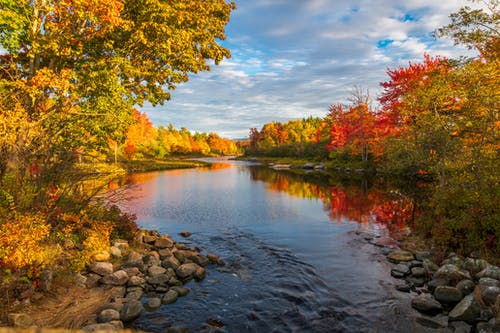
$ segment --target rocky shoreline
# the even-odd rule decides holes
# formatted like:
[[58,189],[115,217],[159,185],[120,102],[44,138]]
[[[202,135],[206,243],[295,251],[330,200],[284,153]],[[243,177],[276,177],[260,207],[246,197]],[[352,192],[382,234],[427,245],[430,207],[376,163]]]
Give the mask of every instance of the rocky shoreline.
[[[144,231],[137,234],[133,242],[133,249],[127,240],[114,240],[109,250],[95,255],[95,262],[89,265],[85,271],[78,273],[75,279],[76,283],[89,289],[96,289],[111,290],[111,296],[106,304],[102,304],[91,322],[87,322],[80,330],[89,332],[98,331],[111,331],[122,330],[126,324],[136,319],[145,311],[154,311],[158,309],[164,304],[174,303],[178,297],[186,296],[191,291],[183,285],[192,279],[199,281],[204,280],[206,272],[204,267],[211,264],[224,265],[223,261],[215,254],[201,255],[200,249],[190,248],[182,243],[177,243],[167,235],[160,235],[154,231]],[[12,313],[8,316],[11,327],[28,328],[33,326],[33,321],[26,313]],[[43,280],[45,285],[50,289],[51,279],[51,274],[46,274]],[[190,232],[182,232],[182,237],[189,237]],[[146,297],[146,302],[141,300]]]
[[365,241],[379,248],[391,266],[390,275],[396,279],[395,288],[399,292],[409,294],[410,306],[414,309],[416,322],[421,325],[423,331],[437,332],[472,333],[500,333],[500,268],[487,262],[486,260],[474,257],[463,257],[451,252],[443,261],[436,265],[434,253],[430,251],[408,251],[392,245],[388,246],[375,235],[361,232],[356,233]]

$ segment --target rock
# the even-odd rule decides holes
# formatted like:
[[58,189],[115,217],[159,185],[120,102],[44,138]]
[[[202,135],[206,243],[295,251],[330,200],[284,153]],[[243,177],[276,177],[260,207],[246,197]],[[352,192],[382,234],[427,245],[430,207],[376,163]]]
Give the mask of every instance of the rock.
[[500,281],[498,280],[486,277],[482,278],[480,278],[478,282],[478,285],[483,286],[481,285],[489,286],[493,286],[500,287]]
[[97,322],[100,323],[106,323],[108,322],[120,320],[120,314],[117,310],[113,309],[105,309],[98,314],[97,318]]
[[190,236],[191,236],[191,232],[187,231],[182,231],[184,232],[180,232],[180,234],[181,236],[186,238]]
[[167,269],[164,268],[160,266],[151,266],[148,270],[148,272],[149,276],[153,277],[164,274],[167,272]]
[[168,304],[172,303],[176,301],[178,297],[178,293],[174,290],[171,289],[163,296],[162,301],[163,304]]
[[160,249],[163,248],[172,248],[174,244],[174,242],[170,239],[166,237],[162,236],[162,237],[156,239],[155,243],[154,241],[154,246]]
[[200,266],[194,263],[187,263],[179,266],[176,270],[176,274],[179,278],[183,280],[188,278],[192,276],[197,271]]
[[387,259],[388,257],[388,260],[394,263],[397,263],[411,261],[415,258],[414,257],[412,253],[408,251],[399,250],[395,250],[388,254]]
[[161,275],[157,275],[153,277],[150,277],[146,278],[146,282],[152,285],[156,285],[156,286],[160,285],[164,285],[168,284],[169,279],[170,281],[171,276],[167,274],[163,274]]
[[430,280],[427,284],[429,291],[434,292],[435,289],[439,286],[445,286],[449,285],[449,281],[446,279],[440,278],[437,278]]
[[458,288],[449,286],[439,286],[434,290],[434,295],[435,299],[441,303],[450,304],[458,303],[462,298],[462,294]]
[[210,253],[206,256],[208,260],[209,258],[210,263],[217,263],[218,259],[219,261],[219,256],[215,254]]
[[166,268],[170,268],[177,269],[181,264],[178,259],[174,256],[171,256],[162,261],[162,267]]
[[120,286],[127,284],[129,278],[127,274],[124,270],[119,270],[109,275],[104,276],[100,281],[102,284]]
[[314,164],[312,163],[307,163],[303,165],[302,168],[305,169],[312,169],[314,168]]
[[155,242],[157,238],[157,236],[149,235],[143,235],[142,242],[147,244],[151,244],[155,243]]
[[81,330],[87,332],[109,332],[113,331],[114,332],[123,329],[124,327],[122,322],[118,320],[117,320],[105,323],[101,323],[88,325],[82,328]]
[[453,308],[449,314],[449,321],[464,321],[468,323],[473,323],[476,317],[480,316],[480,309],[479,305],[474,298],[472,294],[466,296]]
[[186,249],[186,245],[182,243],[178,243],[180,244],[176,244],[175,247],[177,250],[184,250]]
[[184,284],[175,277],[173,277],[168,281],[168,285],[171,286],[181,286]]
[[144,304],[144,308],[148,311],[153,311],[161,307],[161,300],[162,299],[154,297],[156,298],[149,298],[147,302],[145,303]]
[[409,274],[410,273],[410,269],[407,264],[400,263],[391,269],[391,275],[396,278],[402,278]]
[[112,246],[110,249],[110,253],[112,257],[117,258],[121,258],[122,256],[122,252],[120,248],[115,246]]
[[112,242],[113,247],[116,247],[122,251],[126,251],[129,247],[129,245],[128,241],[119,239],[117,239]]
[[422,267],[428,272],[435,272],[440,268],[435,263],[427,259],[424,259],[422,262]]
[[110,309],[115,310],[120,313],[123,308],[124,303],[124,299],[122,298],[117,298],[110,302],[108,303],[104,306],[103,306],[102,310]]
[[475,286],[474,282],[470,280],[466,279],[462,280],[456,285],[457,290],[458,289],[459,289],[463,296],[470,294],[474,290]]
[[500,326],[498,326],[488,322],[479,322],[476,326],[476,332],[479,333],[496,333],[500,332]]
[[171,253],[170,249],[165,248],[163,249],[159,249],[158,253],[160,257],[161,260],[164,260],[165,258],[173,256],[172,251]]
[[433,315],[440,313],[442,310],[442,305],[437,301],[430,295],[426,294],[422,294],[411,300],[411,303],[412,307],[421,312],[426,314]]
[[462,268],[470,272],[472,276],[476,275],[479,272],[483,270],[488,267],[488,263],[485,259],[480,259],[466,258],[462,265]]
[[202,267],[198,267],[200,268],[197,268],[193,275],[196,281],[200,281],[204,279],[206,274],[206,272],[204,268]]
[[496,319],[499,324],[500,322],[500,295],[498,296],[497,297],[495,303],[493,307],[494,311],[496,314]]
[[460,270],[456,265],[452,264],[447,264],[443,266],[442,266],[434,273],[433,278],[440,278],[448,280],[452,283],[455,284],[464,279],[467,279],[472,280],[470,273],[466,271]]
[[396,290],[403,292],[410,292],[411,290],[411,284],[407,282],[403,282],[395,285]]
[[74,277],[74,280],[77,286],[81,287],[85,287],[86,285],[87,277],[85,276],[80,273],[76,273]]
[[410,276],[405,279],[416,287],[423,287],[425,284],[426,280],[425,278]]
[[448,256],[448,258],[442,261],[441,265],[445,265],[450,264],[457,266],[462,266],[464,262],[464,259],[460,256],[459,256],[454,253],[450,253]]
[[89,289],[96,288],[94,287],[98,286],[99,282],[102,277],[103,276],[93,273],[89,273],[86,277],[85,286]]
[[133,276],[131,277],[130,277],[127,283],[127,286],[132,287],[141,286],[141,287],[145,285],[146,281],[144,278],[137,276]]
[[498,280],[500,280],[500,268],[496,266],[492,265],[489,265],[483,270],[476,274],[476,278],[481,279],[479,278],[484,278],[486,277]]
[[98,262],[105,262],[110,260],[111,258],[110,253],[107,251],[102,251],[98,253],[93,255],[93,259]]
[[142,310],[142,306],[140,301],[136,300],[129,300],[128,302],[124,304],[122,311],[120,313],[120,317],[123,322],[129,322],[137,318],[141,315]]
[[137,267],[139,268],[143,266],[143,255],[140,254],[135,251],[131,251],[127,256],[125,262],[124,261],[124,266],[129,267]]
[[131,288],[127,289],[126,299],[131,300],[141,300],[144,295],[144,291],[139,287],[135,287],[137,288]]
[[173,286],[171,289],[177,292],[179,296],[185,296],[189,294],[190,290],[191,289],[180,286]]
[[102,276],[108,275],[113,273],[113,266],[111,263],[107,262],[96,262],[89,265],[89,271],[98,274]]
[[144,264],[149,267],[154,266],[160,266],[161,264],[161,262],[159,254],[155,251],[151,253],[156,253],[154,254],[150,254],[146,255],[143,259]]
[[426,270],[422,267],[413,267],[411,270],[411,275],[414,277],[418,278],[422,278],[426,277],[427,274]]
[[450,322],[449,325],[454,331],[454,333],[470,333],[472,329],[472,326],[462,321],[456,321],[454,322]]
[[448,327],[448,317],[444,315],[437,315],[432,317],[430,316],[425,316],[417,317],[416,320],[418,323],[426,327],[433,328],[435,329]]
[[480,294],[483,301],[486,306],[493,306],[495,303],[496,299],[500,294],[500,287],[495,286],[483,285],[478,285],[479,291],[480,289]]
[[127,274],[130,277],[137,276],[141,274],[142,274],[140,270],[136,267],[123,267],[122,270],[124,270]]
[[418,260],[412,260],[409,264],[410,269],[416,267],[423,267],[423,262]]
[[431,252],[427,251],[416,251],[415,254],[415,258],[420,261],[422,261],[426,259],[429,260],[431,260],[433,255],[432,254]]
[[31,317],[26,314],[20,313],[12,313],[8,314],[8,319],[9,325],[14,327],[21,328],[27,328],[33,325],[33,321]]

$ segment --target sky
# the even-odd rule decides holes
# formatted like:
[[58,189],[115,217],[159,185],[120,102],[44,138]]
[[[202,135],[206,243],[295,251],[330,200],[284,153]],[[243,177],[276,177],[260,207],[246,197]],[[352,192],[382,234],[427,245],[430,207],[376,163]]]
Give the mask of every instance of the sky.
[[330,105],[347,102],[354,88],[358,87],[368,92],[374,101],[381,92],[379,83],[387,80],[386,69],[407,65],[409,61],[417,62],[422,60],[424,52],[434,56],[457,57],[470,54],[468,50],[454,45],[449,39],[433,39],[432,31],[449,23],[449,14],[466,5],[475,5],[465,0],[236,0],[237,9],[232,13],[230,22],[226,27],[227,39],[221,43],[231,50],[232,57],[209,71],[191,75],[189,81],[178,86],[172,93],[171,100],[160,106],[145,105],[139,109],[146,112],[156,126],[172,124],[177,128],[185,127],[193,132],[215,132],[224,137],[235,139],[247,137],[251,127],[260,129],[266,122],[285,121],[312,116],[325,117]]

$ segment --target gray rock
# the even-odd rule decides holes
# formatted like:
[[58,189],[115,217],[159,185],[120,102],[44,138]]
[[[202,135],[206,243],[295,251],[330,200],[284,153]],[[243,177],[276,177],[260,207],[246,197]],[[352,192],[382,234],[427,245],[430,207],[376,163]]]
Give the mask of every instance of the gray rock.
[[96,288],[94,287],[98,286],[100,279],[102,278],[101,275],[99,275],[94,273],[90,273],[86,276],[85,285],[88,289]]
[[163,274],[161,275],[157,275],[153,277],[150,277],[146,278],[147,283],[148,283],[152,285],[164,285],[168,284],[169,279],[170,281],[171,276],[167,274]]
[[456,265],[452,264],[447,264],[443,266],[442,266],[434,273],[433,278],[440,278],[448,280],[454,284],[455,284],[464,279],[467,279],[472,280],[470,273],[466,271],[460,270]]
[[455,254],[451,253],[448,257],[448,258],[442,261],[441,265],[446,265],[451,264],[459,267],[463,265],[464,261],[465,260],[461,257]]
[[478,287],[480,291],[481,297],[483,301],[486,306],[493,306],[495,303],[496,299],[500,294],[500,287],[495,286],[483,285],[478,285]]
[[166,268],[170,268],[177,269],[181,264],[178,259],[174,256],[171,256],[162,261],[162,267]]
[[171,251],[169,250],[171,249],[163,248],[165,249],[160,249],[158,252],[158,253],[160,257],[160,259],[164,260],[164,259],[172,256],[173,255]]
[[439,286],[445,286],[449,285],[449,281],[447,279],[439,278],[434,278],[428,282],[427,285],[429,291],[434,292],[435,289]]
[[171,289],[163,296],[162,301],[163,304],[168,304],[172,303],[176,301],[178,297],[178,295],[177,291]]
[[466,258],[462,265],[462,268],[470,272],[472,276],[476,275],[479,272],[483,270],[488,267],[488,263],[485,259],[480,259]]
[[41,274],[40,277],[40,287],[41,291],[46,292],[50,291],[52,286],[53,276],[53,271],[50,269],[44,269]]
[[176,270],[176,274],[179,278],[184,280],[185,279],[190,278],[197,271],[200,266],[194,263],[187,263],[179,266]]
[[449,304],[451,304],[458,303],[462,298],[463,297],[461,292],[458,288],[449,286],[439,286],[435,289],[434,294],[434,296],[436,300],[442,303]]
[[130,277],[137,276],[142,274],[140,270],[136,267],[123,267],[122,270],[124,270],[127,274]]
[[124,270],[119,270],[111,274],[105,276],[99,281],[103,284],[109,285],[120,286],[125,285],[129,279],[128,275],[127,274]]
[[389,253],[387,257],[390,262],[397,263],[411,261],[415,258],[414,257],[412,253],[408,251],[399,250],[395,250],[390,253]]
[[149,267],[154,266],[160,266],[161,264],[160,256],[159,256],[155,251],[156,255],[150,254],[146,255],[143,259],[144,264]]
[[168,270],[160,266],[151,266],[148,270],[148,272],[149,276],[154,277],[156,276],[165,274],[167,271]]
[[168,281],[168,285],[171,286],[181,286],[184,284],[175,277],[173,277]]
[[119,251],[125,251],[129,248],[129,244],[128,241],[119,239],[113,241],[112,246],[117,248],[121,250]]
[[18,328],[26,328],[30,327],[33,323],[33,321],[31,317],[26,314],[22,313],[12,313],[8,314],[8,319],[9,325]]
[[423,262],[418,260],[411,260],[413,261],[409,262],[409,266],[410,268],[419,267],[423,267]]
[[140,286],[142,287],[145,285],[146,281],[145,279],[139,276],[133,276],[131,277],[130,277],[127,283],[127,286],[132,287]]
[[123,322],[129,322],[137,318],[141,315],[142,311],[142,305],[140,301],[136,300],[129,300],[128,302],[124,304],[123,308],[120,314],[120,317]]
[[107,262],[96,262],[89,265],[89,271],[97,274],[103,276],[108,275],[113,273],[113,266],[111,263]]
[[100,323],[105,323],[113,321],[117,321],[120,320],[120,312],[114,309],[105,309],[98,314],[97,318],[97,322]]
[[425,269],[422,267],[413,267],[411,270],[411,275],[418,278],[422,278],[426,277],[427,273]]
[[123,307],[125,299],[121,298],[116,298],[118,299],[114,299],[114,301],[106,304],[107,305],[103,306],[102,310],[111,309],[115,310],[119,312],[123,309]]
[[409,274],[410,273],[410,269],[408,265],[401,263],[400,263],[391,269],[391,275],[396,278],[402,278]]
[[403,282],[395,285],[396,290],[403,292],[410,292],[411,290],[411,284],[407,282]]
[[490,278],[498,280],[500,280],[500,268],[496,266],[492,265],[489,265],[483,270],[479,272],[476,276],[478,279],[487,277]]
[[426,294],[422,294],[413,299],[411,303],[412,307],[421,312],[426,314],[433,315],[440,313],[443,309],[442,310],[442,305],[437,301],[430,295]]
[[486,277],[482,278],[480,278],[478,282],[478,285],[483,286],[493,286],[500,287],[500,281],[498,280]]
[[131,251],[127,256],[125,262],[124,261],[124,266],[129,267],[137,267],[139,268],[143,266],[144,265],[143,260],[143,255],[142,255],[135,251]]
[[112,257],[116,258],[120,258],[122,257],[122,253],[121,249],[115,246],[111,246],[113,247],[110,247],[110,253]]
[[448,317],[444,315],[437,315],[435,316],[421,316],[416,318],[416,321],[423,326],[436,329],[448,327]]
[[425,259],[431,260],[433,255],[432,254],[431,252],[427,251],[416,251],[415,254],[415,258],[420,261],[423,261]]
[[500,327],[499,325],[495,325],[491,323],[485,322],[479,322],[476,326],[476,332],[479,333],[496,333],[500,332]]
[[185,296],[189,294],[190,290],[191,289],[180,286],[174,286],[170,289],[176,291],[180,297]]
[[174,246],[174,242],[170,239],[166,237],[163,236],[159,238],[154,242],[154,246],[160,249],[165,248],[171,248]]
[[148,311],[153,311],[161,307],[161,299],[156,297],[152,298],[149,298],[145,304],[144,303],[144,308]]
[[480,316],[480,309],[479,305],[474,298],[472,294],[466,296],[453,308],[449,314],[449,321],[464,321],[468,323],[473,323],[476,318]]
[[421,277],[418,277],[410,276],[406,278],[406,280],[416,287],[422,287],[425,285],[426,281],[426,279]]
[[81,287],[85,287],[86,285],[87,277],[83,275],[80,273],[76,273],[74,277],[74,280],[77,286]]
[[435,264],[435,263],[430,260],[426,259],[425,258],[422,262],[422,266],[427,270],[425,271],[432,272],[436,272],[439,268],[439,266]]
[[132,288],[134,289],[129,289],[127,290],[126,299],[129,300],[141,300],[144,295],[144,291],[140,288]]
[[456,285],[457,290],[458,288],[464,296],[470,294],[474,290],[475,286],[474,282],[470,280],[466,279],[462,280]]

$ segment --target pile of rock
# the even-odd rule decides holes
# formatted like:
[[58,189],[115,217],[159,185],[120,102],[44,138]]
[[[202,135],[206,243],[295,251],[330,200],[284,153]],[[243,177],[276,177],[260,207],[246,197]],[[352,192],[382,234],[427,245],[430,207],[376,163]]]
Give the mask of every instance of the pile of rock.
[[391,275],[404,281],[396,286],[398,290],[408,292],[416,292],[418,295],[412,299],[411,306],[422,314],[416,321],[425,326],[435,328],[445,328],[455,332],[500,332],[500,268],[490,264],[483,259],[471,258],[465,258],[452,254],[438,266],[431,261],[431,253],[424,251],[414,253],[400,250],[396,250],[389,253],[387,259],[395,264],[391,271]]
[[[104,305],[97,317],[97,323],[84,327],[85,331],[106,330],[123,328],[123,323],[129,322],[139,317],[143,310],[152,311],[160,308],[162,304],[174,303],[178,297],[187,295],[190,291],[182,285],[192,279],[199,281],[205,277],[205,266],[212,264],[224,265],[223,261],[213,254],[203,255],[196,249],[189,248],[184,244],[177,244],[167,235],[161,236],[153,231],[152,233],[141,233],[136,239],[145,250],[141,252],[130,250],[128,242],[121,240],[115,241],[109,253],[103,253],[96,256],[97,261],[87,267],[87,271],[82,274],[81,282],[89,288],[102,287],[114,288],[114,297],[108,304]],[[110,261],[110,257],[122,258],[119,264],[113,265]],[[143,305],[142,298],[147,297]]]

